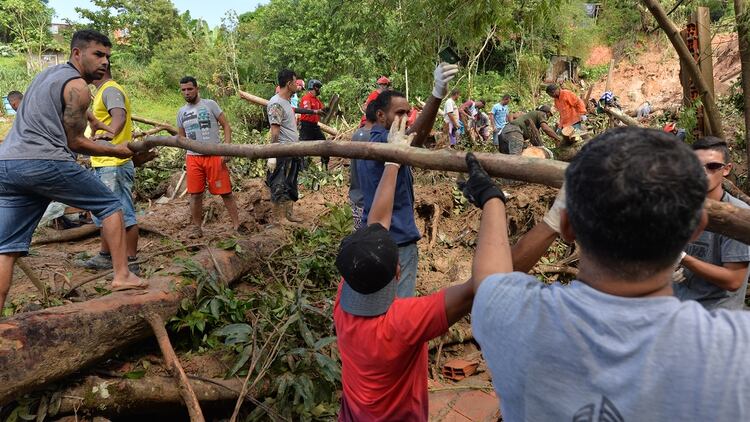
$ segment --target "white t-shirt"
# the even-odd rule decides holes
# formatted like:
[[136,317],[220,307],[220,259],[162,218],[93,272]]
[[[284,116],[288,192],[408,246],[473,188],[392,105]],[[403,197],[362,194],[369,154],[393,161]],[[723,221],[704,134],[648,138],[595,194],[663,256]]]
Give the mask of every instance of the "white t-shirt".
[[471,315],[473,334],[479,343],[492,375],[494,387],[500,398],[504,421],[582,421],[597,420],[620,421],[750,421],[750,366],[746,363],[750,352],[750,312],[721,310],[710,312],[694,301],[681,302],[675,297],[626,298],[606,294],[576,280],[566,287],[559,284],[547,285],[526,274],[512,273],[490,275],[481,285],[475,298]]
[[454,114],[457,123],[459,116],[458,109],[454,100],[450,97],[446,100],[444,110],[445,111],[444,120],[446,123],[450,123],[450,120],[449,115],[450,113]]

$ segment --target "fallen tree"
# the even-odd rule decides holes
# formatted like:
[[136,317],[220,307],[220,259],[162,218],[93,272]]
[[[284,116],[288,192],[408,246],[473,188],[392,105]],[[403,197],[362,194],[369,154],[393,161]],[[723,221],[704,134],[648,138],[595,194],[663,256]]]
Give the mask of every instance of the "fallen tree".
[[[185,283],[179,275],[183,268],[176,264],[149,279],[150,286],[147,290],[118,292],[89,301],[20,314],[0,320],[0,405],[6,403],[21,394],[74,373],[127,346],[150,336],[152,331],[142,316],[152,311],[165,320],[175,315],[183,299],[193,299],[195,295],[194,283]],[[280,246],[283,240],[279,234],[271,231],[263,235],[257,235],[238,242],[242,253],[210,248],[204,249],[191,259],[208,271],[229,282],[237,280],[243,275],[264,265],[264,259]]]
[[[311,141],[281,144],[262,145],[205,144],[178,137],[150,137],[130,145],[134,151],[146,150],[158,146],[169,146],[192,150],[205,155],[238,156],[257,159],[274,157],[327,156],[397,162],[425,169],[461,172],[467,172],[464,152],[444,150],[437,151],[418,148],[395,147],[382,143],[326,141]],[[560,187],[564,179],[564,173],[567,163],[558,161],[492,153],[476,153],[477,158],[488,173],[493,176],[542,184],[554,187]],[[750,209],[743,209],[708,199],[705,208],[709,216],[709,226],[711,230],[741,241],[750,244]]]
[[[268,100],[243,91],[239,91],[238,95],[243,99],[252,103],[265,107],[268,105]],[[317,122],[323,132],[325,132],[333,136],[338,136],[338,130],[321,122]]]
[[178,129],[174,126],[165,122],[161,122],[156,120],[133,115],[131,117],[132,120],[150,125],[156,128],[160,128],[168,132],[173,135],[178,135]]
[[616,108],[608,106],[604,106],[604,111],[611,116],[619,120],[628,126],[632,126],[639,127],[641,126],[639,122],[622,111]]

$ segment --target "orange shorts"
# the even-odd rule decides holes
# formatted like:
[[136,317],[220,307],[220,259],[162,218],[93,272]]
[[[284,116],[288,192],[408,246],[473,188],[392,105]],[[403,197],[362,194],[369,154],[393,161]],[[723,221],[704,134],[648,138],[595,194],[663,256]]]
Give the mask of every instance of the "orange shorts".
[[221,156],[212,156],[186,155],[187,189],[188,193],[193,194],[203,193],[207,183],[209,192],[214,195],[223,195],[231,193],[232,189],[229,171]]

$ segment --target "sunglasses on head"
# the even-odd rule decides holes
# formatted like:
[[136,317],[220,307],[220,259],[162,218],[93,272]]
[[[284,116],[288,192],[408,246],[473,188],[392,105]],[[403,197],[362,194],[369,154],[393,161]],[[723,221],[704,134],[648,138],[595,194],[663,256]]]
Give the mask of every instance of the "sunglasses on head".
[[705,164],[704,165],[704,166],[707,170],[712,171],[716,171],[724,168],[728,164],[717,162],[710,162]]

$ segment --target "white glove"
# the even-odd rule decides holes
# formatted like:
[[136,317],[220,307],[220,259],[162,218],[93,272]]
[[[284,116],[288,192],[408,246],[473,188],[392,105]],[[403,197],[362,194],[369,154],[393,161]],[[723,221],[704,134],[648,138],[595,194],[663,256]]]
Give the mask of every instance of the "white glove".
[[455,76],[458,72],[458,66],[454,64],[450,64],[442,62],[434,69],[434,84],[432,92],[432,96],[441,99],[448,93],[448,84]]
[[[402,117],[396,116],[391,126],[387,139],[387,143],[390,145],[402,148],[406,148],[410,147],[415,134],[406,135],[406,126],[408,119],[406,116]],[[385,165],[395,165],[401,167],[399,163],[386,162]]]
[[566,197],[565,184],[563,184],[558,193],[552,206],[548,211],[543,218],[543,221],[552,229],[559,234],[560,232],[560,211],[565,209],[565,203]]
[[266,166],[269,172],[273,172],[276,168],[276,164],[277,164],[275,156],[274,158],[271,158],[267,159],[267,163]]
[[588,118],[587,115],[581,115],[580,118],[581,121],[583,122],[587,121]]
[[672,282],[676,284],[683,283],[686,279],[684,273],[684,269],[683,267],[679,267],[673,272],[672,277]]

